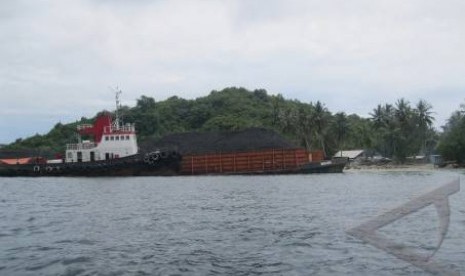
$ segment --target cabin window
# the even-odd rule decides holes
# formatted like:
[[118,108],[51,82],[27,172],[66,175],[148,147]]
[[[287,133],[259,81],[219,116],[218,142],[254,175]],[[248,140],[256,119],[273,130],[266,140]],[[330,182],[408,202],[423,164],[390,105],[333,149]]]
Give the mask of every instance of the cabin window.
[[120,140],[124,140],[124,136],[120,136]]
[[114,141],[114,136],[111,136],[110,139],[112,141]]
[[72,152],[68,152],[67,157],[68,159],[72,159],[73,157],[73,156]]
[[128,134],[126,137],[126,140],[130,140],[130,136]]
[[119,136],[116,136],[115,139],[116,140],[118,141],[119,140]]
[[108,141],[109,139],[109,137],[107,136],[105,136],[105,141]]

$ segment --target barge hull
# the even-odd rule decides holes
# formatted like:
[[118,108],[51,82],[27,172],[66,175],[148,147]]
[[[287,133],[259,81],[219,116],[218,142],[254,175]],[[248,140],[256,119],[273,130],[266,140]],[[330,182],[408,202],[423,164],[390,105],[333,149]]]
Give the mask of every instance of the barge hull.
[[183,156],[180,173],[184,175],[243,175],[266,174],[297,174],[320,173],[337,173],[342,172],[345,165],[343,161],[324,161],[322,151],[309,152],[301,148],[296,149],[274,149],[227,153],[217,153],[207,154],[187,155]]
[[0,176],[7,176],[11,177],[18,176],[30,177],[51,176],[86,177],[111,176],[166,176],[189,175],[266,175],[289,174],[334,173],[341,173],[345,165],[344,161],[324,161],[321,152],[309,152],[304,149],[297,149],[274,149],[254,151],[190,155],[182,156],[174,152],[163,153],[158,151],[144,154],[138,154],[122,158],[101,161],[87,162],[38,163],[26,164],[0,165]]

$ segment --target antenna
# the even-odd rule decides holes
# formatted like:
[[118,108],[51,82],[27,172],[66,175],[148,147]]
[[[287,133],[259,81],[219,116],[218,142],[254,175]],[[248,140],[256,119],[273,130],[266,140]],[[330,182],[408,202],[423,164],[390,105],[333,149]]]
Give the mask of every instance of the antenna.
[[116,130],[119,130],[120,128],[120,121],[121,121],[119,112],[121,107],[120,98],[121,93],[122,95],[122,91],[117,87],[114,89],[116,106],[115,115],[114,126]]

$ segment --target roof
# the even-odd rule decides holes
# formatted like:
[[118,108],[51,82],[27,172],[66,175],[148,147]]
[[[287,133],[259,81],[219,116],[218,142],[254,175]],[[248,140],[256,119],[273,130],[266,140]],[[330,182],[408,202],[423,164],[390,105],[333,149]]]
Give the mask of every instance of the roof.
[[346,150],[344,151],[339,151],[333,156],[336,157],[343,157],[351,159],[353,159],[363,154],[364,150]]

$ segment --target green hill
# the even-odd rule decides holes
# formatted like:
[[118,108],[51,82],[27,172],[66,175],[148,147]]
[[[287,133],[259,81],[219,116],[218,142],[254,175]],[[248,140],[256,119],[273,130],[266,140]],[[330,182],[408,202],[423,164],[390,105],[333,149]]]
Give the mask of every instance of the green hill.
[[[430,152],[435,148],[438,136],[432,128],[431,106],[422,100],[414,108],[402,98],[394,104],[378,105],[373,111],[370,119],[362,118],[355,114],[347,115],[342,112],[334,114],[320,102],[303,103],[297,100],[284,99],[282,95],[269,95],[266,90],[260,89],[251,91],[244,88],[229,87],[219,91],[213,91],[207,96],[189,100],[174,96],[158,102],[151,96],[141,96],[134,107],[123,106],[121,112],[124,121],[136,124],[140,144],[148,145],[167,135],[186,132],[211,132],[238,131],[250,128],[262,128],[276,131],[291,143],[312,150],[324,150],[329,157],[340,149],[373,149],[388,157],[393,157],[402,162],[407,156]],[[95,118],[82,118],[79,122],[68,124],[56,124],[49,133],[18,140],[1,150],[5,151],[34,151],[45,155],[64,151],[66,143],[75,142],[76,137],[74,132],[78,123],[91,123]]]

